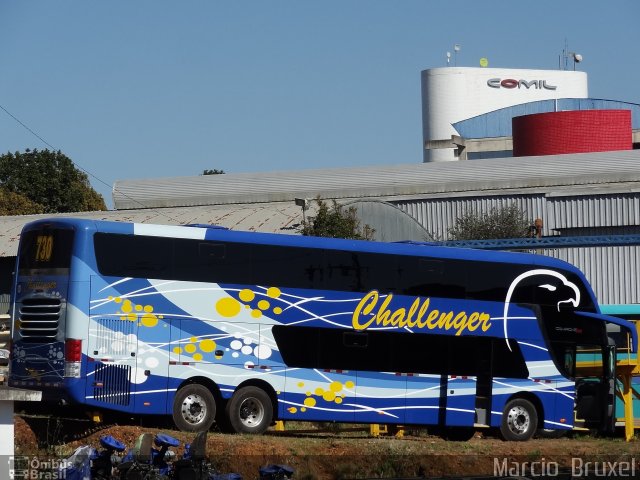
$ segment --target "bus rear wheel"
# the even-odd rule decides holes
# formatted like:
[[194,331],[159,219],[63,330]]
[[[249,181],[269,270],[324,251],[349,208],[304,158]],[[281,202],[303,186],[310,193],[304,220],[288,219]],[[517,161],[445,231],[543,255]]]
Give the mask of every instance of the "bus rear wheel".
[[504,409],[500,428],[500,432],[503,439],[509,441],[524,441],[528,440],[536,433],[538,421],[537,411],[531,402],[522,398],[517,398],[508,402]]
[[211,391],[204,386],[199,384],[188,384],[178,390],[175,397],[173,407],[173,420],[177,428],[182,431],[199,432],[209,430],[214,421],[216,412],[216,407],[215,400]]
[[254,386],[249,386],[241,388],[235,392],[227,404],[226,410],[228,422],[235,433],[246,433],[261,434],[268,428],[271,423],[273,414],[273,407],[270,396],[262,389]]

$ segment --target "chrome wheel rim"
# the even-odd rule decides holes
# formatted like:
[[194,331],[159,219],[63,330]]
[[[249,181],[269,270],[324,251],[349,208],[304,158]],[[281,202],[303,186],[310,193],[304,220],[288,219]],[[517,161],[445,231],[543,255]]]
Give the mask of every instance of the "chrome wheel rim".
[[507,418],[507,424],[510,431],[517,435],[522,435],[526,433],[530,427],[531,422],[531,418],[529,412],[524,408],[520,406],[515,406],[508,411]]
[[240,406],[240,420],[243,425],[250,428],[254,428],[262,423],[265,415],[264,407],[260,401],[253,397],[249,397],[242,402]]
[[207,407],[203,397],[197,394],[193,394],[186,397],[182,402],[181,413],[184,420],[191,424],[198,424],[204,419],[207,413]]

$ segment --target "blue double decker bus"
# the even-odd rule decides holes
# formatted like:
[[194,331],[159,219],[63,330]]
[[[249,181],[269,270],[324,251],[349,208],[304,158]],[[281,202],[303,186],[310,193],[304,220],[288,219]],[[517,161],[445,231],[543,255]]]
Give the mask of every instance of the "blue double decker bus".
[[[231,231],[218,228],[154,225],[59,218],[35,221],[25,226],[21,235],[12,300],[13,333],[10,385],[42,390],[44,400],[87,410],[169,415],[181,430],[201,431],[216,423],[223,431],[262,433],[276,420],[326,421],[428,426],[450,438],[469,438],[477,428],[496,428],[508,440],[528,440],[540,429],[570,430],[577,424],[608,430],[614,423],[615,349],[608,334],[612,325],[635,353],[638,344],[633,327],[622,319],[602,315],[591,288],[579,270],[563,261],[535,255],[396,243],[385,243]],[[585,351],[595,352],[603,373],[584,389],[576,375],[576,357]]]

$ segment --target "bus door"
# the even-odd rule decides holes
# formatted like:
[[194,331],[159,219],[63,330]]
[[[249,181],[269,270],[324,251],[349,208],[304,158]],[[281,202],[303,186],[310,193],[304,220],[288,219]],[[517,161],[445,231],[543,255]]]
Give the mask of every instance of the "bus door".
[[610,432],[614,429],[615,417],[615,384],[616,358],[615,345],[600,346],[596,345],[576,345],[575,350],[576,402],[576,415],[578,419],[584,421],[586,427],[596,427],[605,432]]
[[[491,370],[491,339],[479,337],[445,337],[448,343],[447,360],[447,374],[442,376],[441,395],[441,414],[440,423],[449,426],[473,426],[476,422],[476,398],[478,386],[478,377],[479,373],[488,374]],[[480,375],[480,380],[484,379],[487,375]],[[481,387],[485,384],[481,381]]]
[[615,414],[616,400],[616,344],[611,344],[603,347],[603,387],[605,399],[604,405],[603,432],[608,433],[612,433],[615,429],[615,424],[616,418]]
[[465,375],[445,375],[442,379],[444,389],[441,400],[445,414],[444,423],[447,426],[474,426],[475,419],[476,378]]

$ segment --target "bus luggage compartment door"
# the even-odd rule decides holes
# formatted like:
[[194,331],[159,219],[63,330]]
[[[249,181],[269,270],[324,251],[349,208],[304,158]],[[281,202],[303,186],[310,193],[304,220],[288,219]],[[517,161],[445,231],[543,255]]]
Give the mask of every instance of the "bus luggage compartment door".
[[441,411],[445,411],[444,418],[440,423],[449,426],[473,426],[475,422],[475,415],[476,381],[475,377],[450,375],[442,377],[442,385],[446,391],[443,391],[441,397],[442,406]]
[[129,407],[133,402],[132,387],[136,374],[137,360],[137,351],[136,322],[107,316],[92,318],[89,326],[88,363],[88,368],[86,380],[86,396],[90,403],[107,407]]

